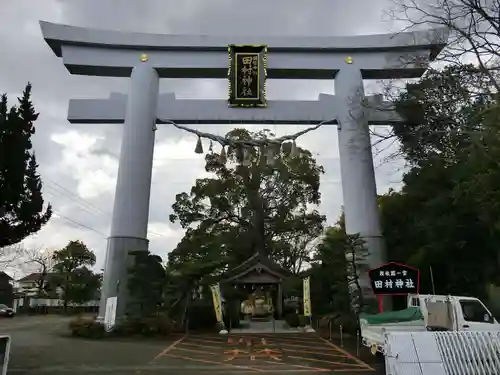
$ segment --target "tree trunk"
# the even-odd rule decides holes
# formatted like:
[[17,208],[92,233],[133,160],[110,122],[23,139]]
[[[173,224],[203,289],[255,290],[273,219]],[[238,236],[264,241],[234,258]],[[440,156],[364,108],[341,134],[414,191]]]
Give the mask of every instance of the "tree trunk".
[[188,323],[188,318],[187,320],[188,314],[189,303],[191,298],[192,293],[187,293],[184,307],[182,315],[180,322],[180,327],[182,327],[186,324],[185,328],[188,329],[187,325]]
[[250,208],[252,211],[252,222],[253,242],[253,248],[254,252],[260,252],[267,255],[265,243],[266,236],[265,229],[265,220],[264,203],[260,194],[260,186],[262,173],[262,170],[265,166],[265,158],[261,156],[258,165],[252,164],[252,167],[242,167],[242,174],[244,185],[246,190]]
[[351,258],[353,274],[355,286],[356,289],[358,294],[358,301],[359,305],[358,310],[356,313],[356,317],[358,318],[360,312],[363,311],[364,307],[364,300],[363,291],[360,284],[359,279],[359,277],[357,265],[356,250],[352,248],[351,253]]

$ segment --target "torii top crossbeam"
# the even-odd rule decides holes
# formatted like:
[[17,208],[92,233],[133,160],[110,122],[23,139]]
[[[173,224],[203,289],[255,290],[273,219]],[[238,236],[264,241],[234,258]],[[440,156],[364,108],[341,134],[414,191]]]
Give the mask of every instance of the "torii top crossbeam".
[[41,27],[44,38],[57,56],[62,58],[67,69],[73,74],[101,76],[130,77],[132,68],[136,65],[138,52],[147,54],[151,63],[157,70],[160,78],[227,78],[228,68],[228,56],[227,45],[232,44],[259,44],[266,43],[268,47],[268,79],[333,79],[339,70],[345,63],[345,57],[350,56],[361,71],[363,79],[413,78],[421,76],[429,64],[445,46],[448,36],[448,29],[435,29],[394,34],[331,37],[224,36],[147,34],[91,29],[50,23],[41,21]]

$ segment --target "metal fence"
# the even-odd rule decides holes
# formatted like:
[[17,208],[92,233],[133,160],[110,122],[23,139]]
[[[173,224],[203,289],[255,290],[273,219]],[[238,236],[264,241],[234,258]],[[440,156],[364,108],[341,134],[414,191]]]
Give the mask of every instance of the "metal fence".
[[[25,313],[30,314],[42,314],[62,312],[64,309],[64,301],[60,299],[53,299],[29,297],[14,299],[12,307],[17,314],[21,314]],[[99,305],[99,300],[93,300],[82,303],[68,303],[67,312],[81,313],[86,312],[90,313],[97,312]]]

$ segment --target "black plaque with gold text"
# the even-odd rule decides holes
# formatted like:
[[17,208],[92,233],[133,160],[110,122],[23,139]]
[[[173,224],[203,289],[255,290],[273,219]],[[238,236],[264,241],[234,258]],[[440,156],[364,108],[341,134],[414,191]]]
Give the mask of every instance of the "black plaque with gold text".
[[230,45],[228,49],[229,53],[229,69],[228,73],[229,83],[229,97],[228,102],[231,107],[263,107],[267,106],[266,93],[267,59],[267,47],[264,45]]

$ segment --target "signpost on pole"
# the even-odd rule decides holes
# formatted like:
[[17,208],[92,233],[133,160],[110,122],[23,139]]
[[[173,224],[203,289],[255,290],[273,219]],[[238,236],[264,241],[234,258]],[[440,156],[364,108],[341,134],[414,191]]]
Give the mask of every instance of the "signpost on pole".
[[11,338],[9,335],[2,335],[4,336],[0,336],[0,363],[1,367],[0,371],[0,375],[5,375],[7,374],[8,364],[10,356]]
[[405,295],[414,293],[419,294],[420,272],[417,268],[395,262],[390,262],[379,267],[370,270],[369,275],[372,289],[378,300],[378,309],[379,313],[383,312],[383,308],[382,297],[388,295],[388,296]]

